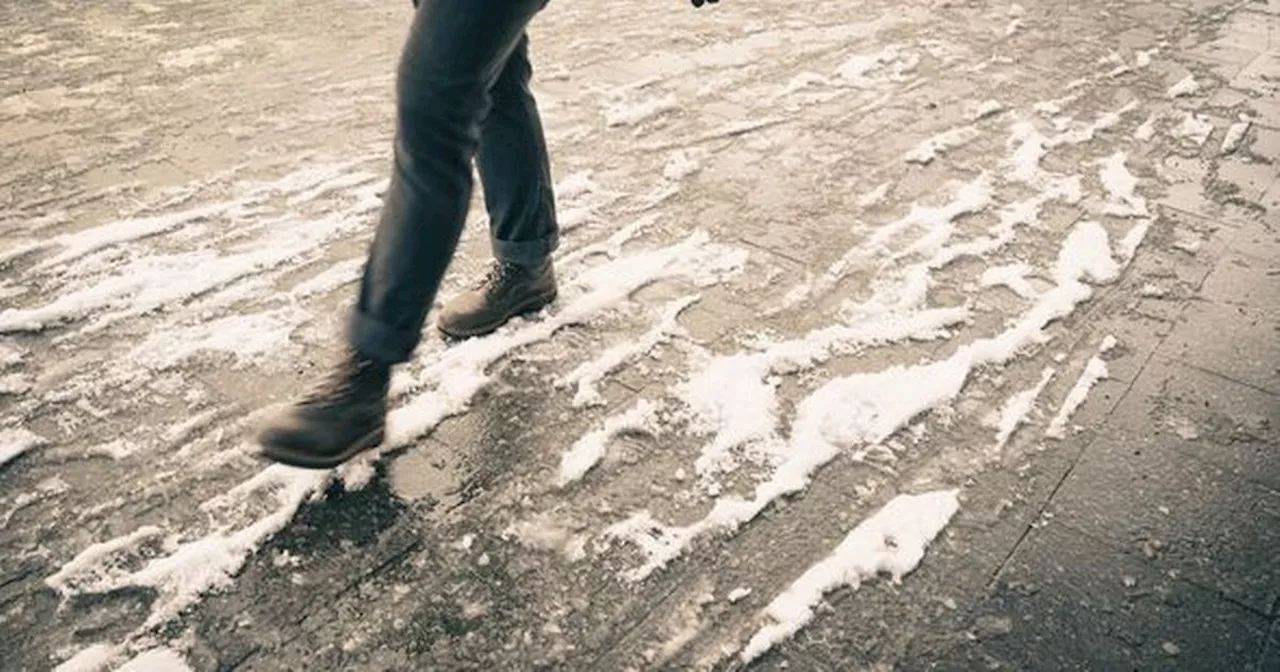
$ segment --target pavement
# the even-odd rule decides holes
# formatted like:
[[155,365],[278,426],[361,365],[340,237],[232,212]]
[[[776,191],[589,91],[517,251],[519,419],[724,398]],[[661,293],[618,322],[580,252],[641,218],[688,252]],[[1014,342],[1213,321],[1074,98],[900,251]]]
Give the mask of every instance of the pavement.
[[[397,380],[392,439],[385,454],[332,473],[269,467],[255,458],[247,435],[263,413],[295,396],[333,356],[389,167],[393,71],[411,3],[119,0],[90,7],[48,0],[0,6],[0,602],[0,670],[297,669],[1280,670],[1280,2],[866,3],[723,0],[717,7],[551,3],[531,29],[535,82],[560,186],[562,298],[546,312],[464,345],[430,340]],[[442,298],[471,283],[489,259],[480,195]],[[930,493],[958,504],[933,528],[908,514],[872,525],[900,496]],[[741,655],[758,634],[789,628],[756,657]]]

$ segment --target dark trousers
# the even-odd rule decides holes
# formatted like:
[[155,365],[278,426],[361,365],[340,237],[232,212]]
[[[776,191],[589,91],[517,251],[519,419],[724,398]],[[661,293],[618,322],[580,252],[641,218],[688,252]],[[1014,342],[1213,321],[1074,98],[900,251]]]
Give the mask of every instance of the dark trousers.
[[361,282],[358,302],[348,323],[347,342],[361,354],[390,363],[407,362],[420,341],[424,321],[455,252],[465,222],[473,188],[471,163],[474,158],[483,184],[494,256],[499,260],[533,266],[548,258],[557,246],[558,232],[547,150],[536,104],[528,86],[531,75],[526,26],[548,0],[421,0],[400,61],[396,88],[397,110],[393,171]]

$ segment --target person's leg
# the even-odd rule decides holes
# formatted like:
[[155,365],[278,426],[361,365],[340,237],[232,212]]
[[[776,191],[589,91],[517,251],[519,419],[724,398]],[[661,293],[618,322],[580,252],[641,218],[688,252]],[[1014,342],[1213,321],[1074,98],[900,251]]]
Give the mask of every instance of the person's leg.
[[347,338],[351,353],[321,386],[265,425],[258,437],[266,457],[297,466],[328,468],[382,442],[390,365],[407,361],[420,341],[423,323],[453,256],[467,212],[472,186],[470,166],[489,105],[489,92],[524,35],[525,27],[547,0],[424,0],[416,12],[401,59],[397,81],[397,112],[393,172],[364,272],[357,303],[348,323]]
[[556,285],[550,258],[559,241],[549,157],[537,106],[529,86],[531,75],[527,36],[521,39],[489,93],[492,104],[482,125],[477,160],[490,222],[491,243],[496,264],[492,272],[476,287],[453,298],[437,315],[437,326],[448,335],[456,337],[476,336],[495,330],[515,315],[540,309],[556,297]]

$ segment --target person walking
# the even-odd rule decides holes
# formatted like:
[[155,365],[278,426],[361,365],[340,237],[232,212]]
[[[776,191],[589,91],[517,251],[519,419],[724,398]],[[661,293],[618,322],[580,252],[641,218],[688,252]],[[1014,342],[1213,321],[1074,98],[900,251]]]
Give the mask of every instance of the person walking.
[[[542,309],[557,298],[557,283],[551,259],[559,240],[548,152],[535,99],[528,85],[532,74],[526,28],[548,0],[414,0],[415,14],[400,60],[396,83],[396,124],[393,171],[359,286],[359,298],[346,324],[346,346],[339,362],[315,387],[260,427],[257,438],[263,457],[292,466],[321,469],[334,467],[383,442],[390,375],[393,366],[409,361],[419,343],[426,317],[455,253],[468,212],[473,186],[471,164],[474,159],[482,182],[494,259],[484,279],[442,307],[436,325],[447,337],[466,338],[491,333],[513,317]],[[691,0],[699,8],[705,0]]]

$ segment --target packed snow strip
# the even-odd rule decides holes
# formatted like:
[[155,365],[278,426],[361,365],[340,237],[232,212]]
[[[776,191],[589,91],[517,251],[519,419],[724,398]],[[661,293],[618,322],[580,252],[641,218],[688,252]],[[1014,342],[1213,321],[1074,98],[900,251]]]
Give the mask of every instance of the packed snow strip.
[[1011,264],[987,268],[980,277],[979,284],[983,287],[991,287],[1002,286],[1006,287],[1024,299],[1035,299],[1038,293],[1026,278],[1034,271],[1025,261]]
[[[100,643],[87,647],[54,669],[54,672],[103,672],[126,656],[129,650],[125,646]],[[192,672],[185,659],[179,652],[165,646],[144,651],[115,668],[115,672]]]
[[1170,98],[1174,98],[1192,96],[1198,93],[1201,87],[1193,75],[1188,75],[1173,85],[1168,89],[1167,93]]
[[1109,130],[1119,124],[1122,120],[1124,115],[1140,107],[1138,101],[1134,100],[1115,111],[1102,114],[1095,121],[1069,129],[1048,138],[1045,143],[1046,148],[1055,148],[1067,144],[1076,145],[1093,140],[1099,132]]
[[788,293],[783,307],[790,307],[814,295],[823,294],[834,288],[858,262],[885,256],[893,257],[895,253],[890,244],[898,238],[915,231],[925,231],[927,241],[948,238],[954,230],[954,221],[962,216],[982,211],[991,204],[994,191],[989,175],[983,174],[959,187],[950,201],[938,206],[922,206],[914,202],[908,214],[896,220],[880,226],[862,243],[848,250],[813,282],[798,286]]
[[997,432],[994,450],[998,452],[1002,450],[1017,429],[1026,422],[1028,417],[1034,409],[1036,401],[1055,374],[1054,369],[1050,367],[1044,370],[1038,383],[1033,387],[1012,396],[1004,405],[996,416],[994,422]]
[[[159,593],[148,618],[134,635],[148,631],[173,619],[208,592],[228,585],[247,559],[265,540],[279,531],[290,521],[303,502],[314,495],[329,477],[329,473],[295,469],[274,464],[239,486],[202,506],[210,514],[225,513],[229,521],[217,526],[207,535],[186,541],[155,526],[142,527],[129,535],[90,546],[48,578],[45,583],[64,596],[104,593],[127,587],[150,587]],[[263,498],[270,508],[267,513],[246,521],[245,511],[258,509]],[[153,540],[159,541],[160,555],[143,550]]]
[[750,663],[773,647],[791,637],[812,621],[824,595],[845,585],[857,591],[862,583],[886,572],[895,584],[919,566],[929,545],[948,524],[959,508],[958,490],[944,490],[915,495],[899,495],[849,533],[828,557],[811,567],[784,591],[775,597],[765,609],[763,614],[772,622],[758,630],[739,655],[743,663]]
[[61,252],[35,266],[34,270],[38,272],[73,261],[96,251],[116,245],[140,240],[172,231],[183,226],[213,218],[253,204],[251,198],[210,204],[187,210],[155,216],[121,220],[78,232],[55,237],[49,243],[63,248]]
[[[81,259],[100,249],[174,231],[186,225],[217,217],[250,218],[260,237],[250,241],[239,235],[230,240],[232,253],[224,253],[214,248],[194,249],[176,253],[135,256],[103,267],[99,264],[76,264],[65,269],[72,289],[45,305],[30,308],[0,310],[0,333],[38,331],[65,323],[98,317],[84,328],[91,332],[123,319],[149,313],[225,287],[245,278],[276,274],[281,267],[293,266],[319,255],[328,241],[366,229],[368,174],[358,173],[359,181],[352,176],[349,164],[313,166],[290,173],[273,182],[241,184],[239,198],[159,215],[122,220],[52,240],[64,247],[63,251],[34,269],[40,272]],[[297,198],[318,196],[354,183],[362,186],[348,193],[359,197],[356,204],[311,218],[290,215],[273,219],[264,217],[268,209],[252,209],[278,196]]]
[[608,528],[605,534],[634,544],[646,555],[641,565],[625,574],[630,580],[642,580],[683,553],[693,539],[717,531],[735,532],[778,498],[805,489],[812,475],[842,452],[851,452],[856,460],[865,456],[870,447],[884,441],[921,414],[949,403],[958,396],[974,370],[981,366],[1006,364],[1028,348],[1047,341],[1046,327],[1070,314],[1094,293],[1087,282],[1106,283],[1116,280],[1121,268],[1111,256],[1106,230],[1095,221],[1077,223],[1062,245],[1052,274],[1057,286],[1041,294],[1035,304],[1001,334],[969,343],[944,360],[840,377],[827,383],[799,402],[789,437],[781,446],[771,477],[757,485],[751,498],[721,496],[705,517],[686,526],[674,527],[657,524],[646,510]]
[[294,299],[304,299],[315,295],[327,293],[359,280],[366,263],[365,258],[354,258],[341,261],[336,263],[310,278],[299,283],[290,291],[290,296]]
[[1090,358],[1081,374],[1069,392],[1058,412],[1051,422],[1045,433],[1046,437],[1057,440],[1065,440],[1067,424],[1076,411],[1085,401],[1091,389],[1101,380],[1110,375],[1106,363],[1101,356],[1109,351],[1117,345],[1117,340],[1112,336],[1107,336],[1102,342],[1098,354]]
[[904,53],[902,47],[890,44],[877,53],[855,55],[847,59],[835,72],[838,81],[844,85],[860,88],[866,88],[889,82],[902,82],[908,79],[907,75],[916,68],[920,61],[920,55],[912,53]]
[[177,326],[153,334],[131,352],[126,360],[156,371],[168,370],[181,365],[203,352],[220,352],[234,355],[238,366],[259,362],[268,355],[279,355],[291,346],[290,335],[309,314],[290,305],[285,308],[257,313],[230,316],[192,325]]
[[671,337],[684,332],[678,321],[679,314],[701,298],[697,294],[673,301],[662,310],[658,324],[639,337],[609,348],[595,359],[582,364],[556,382],[557,386],[576,385],[576,392],[572,401],[573,407],[595,406],[605,404],[604,399],[597,387],[605,377],[635,359],[645,355],[661,344],[669,341]]
[[656,416],[657,406],[649,400],[640,400],[629,410],[619,415],[606,419],[601,428],[582,437],[561,457],[559,486],[563,487],[581,479],[606,456],[608,443],[624,433],[638,431],[654,433],[657,427]]
[[1231,125],[1227,130],[1224,136],[1220,150],[1222,154],[1230,154],[1236,151],[1242,143],[1253,121],[1247,115],[1240,115],[1239,121]]
[[39,435],[24,428],[2,428],[0,432],[0,467],[31,450],[45,444],[46,440]]
[[27,309],[0,310],[0,333],[39,331],[52,326],[96,316],[96,320],[84,328],[91,332],[120,320],[146,314],[226,286],[241,279],[270,272],[317,253],[329,241],[365,227],[362,220],[341,213],[328,215],[318,220],[289,220],[274,229],[266,240],[259,240],[247,251],[224,256],[213,249],[141,257],[130,260],[43,306]]
[[921,142],[920,144],[905,155],[905,161],[926,166],[943,153],[963,146],[977,139],[982,133],[974,126],[967,125],[954,128]]
[[1102,213],[1120,217],[1148,217],[1149,213],[1145,198],[1135,194],[1138,179],[1130,173],[1125,164],[1127,156],[1123,151],[1118,151],[1101,162],[1099,177],[1108,194]]
[[435,360],[427,363],[411,387],[426,390],[416,394],[404,405],[392,411],[388,416],[387,446],[403,445],[429,431],[446,418],[465,411],[476,393],[489,382],[487,368],[512,351],[547,339],[566,326],[579,323],[624,300],[642,287],[666,279],[683,278],[703,286],[715,284],[741,272],[746,262],[747,252],[711,242],[706,232],[698,230],[679,243],[613,260],[586,270],[574,282],[579,295],[557,312],[539,321],[515,325],[490,336],[465,342],[442,352]]
[[627,126],[633,126],[660,115],[679,109],[679,102],[673,93],[668,95],[636,102],[620,102],[610,105],[605,114],[606,125],[610,127]]
[[778,432],[777,374],[790,373],[811,369],[838,353],[871,345],[913,340],[925,340],[946,337],[948,328],[969,318],[969,309],[958,307],[864,315],[861,319],[816,330],[799,339],[771,344],[760,352],[729,355],[712,358],[699,365],[674,391],[692,412],[692,430],[714,437],[700,451],[695,467],[698,474],[707,479],[732,470],[739,458],[734,451],[751,451],[740,456],[758,462],[775,460],[786,451]]

